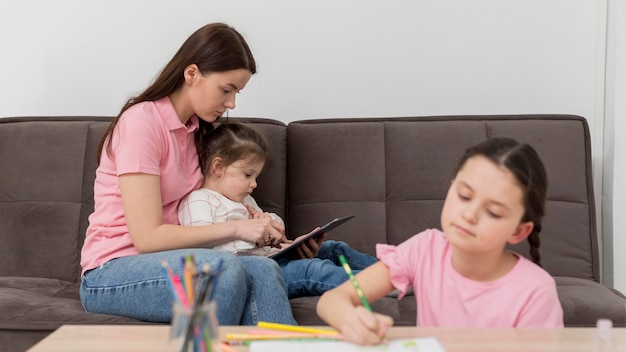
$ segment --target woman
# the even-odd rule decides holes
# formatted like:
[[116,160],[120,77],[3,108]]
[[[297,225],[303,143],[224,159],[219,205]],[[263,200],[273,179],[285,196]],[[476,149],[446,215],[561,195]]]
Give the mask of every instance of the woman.
[[[202,27],[188,38],[150,87],[126,103],[103,137],[98,152],[99,160],[94,187],[95,210],[90,216],[81,261],[83,273],[80,293],[83,306],[89,312],[127,316],[145,321],[166,322],[170,320],[172,298],[161,270],[161,260],[177,264],[184,255],[193,254],[198,266],[207,263],[214,267],[221,259],[224,269],[216,286],[217,314],[220,325],[255,325],[259,320],[295,324],[279,267],[272,259],[260,257],[238,257],[227,253],[206,249],[227,240],[239,239],[263,245],[271,238],[279,238],[284,235],[284,228],[269,219],[255,219],[204,226],[179,226],[176,209],[180,199],[201,185],[203,179],[193,138],[209,138],[214,123],[228,109],[235,109],[235,95],[243,89],[256,70],[254,58],[244,38],[234,29],[224,24],[215,23]],[[318,243],[310,242],[299,251],[304,258],[317,254]],[[179,265],[171,265],[176,271]]]

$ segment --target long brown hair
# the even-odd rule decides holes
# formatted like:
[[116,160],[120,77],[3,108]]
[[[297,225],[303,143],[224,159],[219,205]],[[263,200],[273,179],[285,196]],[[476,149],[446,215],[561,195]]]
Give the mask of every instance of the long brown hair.
[[[154,101],[170,95],[178,89],[184,82],[184,70],[188,65],[196,64],[203,75],[213,72],[220,72],[243,68],[249,70],[252,74],[256,73],[256,64],[251,51],[243,36],[233,28],[223,23],[212,23],[202,27],[192,34],[182,45],[178,51],[160,73],[154,82],[142,93],[129,99],[124,105],[119,113],[108,128],[100,142],[97,154],[99,162],[102,151],[106,148],[107,153],[111,153],[111,136],[122,114],[135,104],[147,101]],[[199,119],[200,125],[197,137],[202,138],[214,128],[212,124]]]

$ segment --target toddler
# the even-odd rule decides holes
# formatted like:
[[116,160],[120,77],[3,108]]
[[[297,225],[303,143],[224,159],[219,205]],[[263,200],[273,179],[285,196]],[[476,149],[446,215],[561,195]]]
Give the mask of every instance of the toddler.
[[[284,223],[276,214],[263,212],[251,195],[257,185],[256,180],[268,159],[268,147],[263,135],[249,125],[233,122],[226,122],[217,126],[211,133],[211,138],[207,138],[203,145],[197,145],[201,168],[204,176],[202,188],[192,192],[180,202],[178,212],[180,225],[197,226],[254,218],[271,218],[274,229],[281,229],[266,236],[262,241],[255,243],[239,240],[230,240],[212,247],[239,255],[255,255],[270,256],[293,242],[284,237]],[[338,259],[340,255],[344,255],[356,273],[376,262],[376,258],[352,249],[345,242],[327,240],[322,243],[315,258],[299,259],[282,258],[277,261],[281,269],[287,288],[289,298],[304,296],[316,296],[343,283],[348,278]]]

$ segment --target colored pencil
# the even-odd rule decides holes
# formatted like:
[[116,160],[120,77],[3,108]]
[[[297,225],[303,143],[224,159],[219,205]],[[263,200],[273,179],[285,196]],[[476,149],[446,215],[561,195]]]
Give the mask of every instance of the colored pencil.
[[173,291],[175,300],[185,306],[189,305],[184,288],[180,279],[176,274],[174,274],[169,264],[166,260],[162,260],[161,264],[164,269],[165,276],[169,283],[171,290]]
[[350,267],[346,260],[345,256],[341,255],[340,254],[339,259],[350,280],[358,295],[363,305],[368,311],[373,312],[373,311],[363,292]]
[[279,330],[285,331],[298,332],[309,333],[323,335],[336,335],[340,334],[337,331],[333,330],[319,329],[300,326],[296,326],[292,325],[267,322],[260,321],[257,325],[259,328],[263,328]]

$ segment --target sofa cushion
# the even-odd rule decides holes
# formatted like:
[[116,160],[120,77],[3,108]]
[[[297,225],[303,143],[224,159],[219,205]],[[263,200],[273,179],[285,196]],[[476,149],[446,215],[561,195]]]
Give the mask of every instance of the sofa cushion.
[[615,326],[626,326],[626,311],[625,296],[621,293],[593,281],[589,280],[571,277],[563,277],[557,276],[555,279],[560,300],[564,313],[564,319],[567,327],[587,327],[594,326],[596,321],[602,318],[611,319]]
[[[416,301],[414,296],[408,295],[401,300],[391,297],[385,297],[377,301],[371,303],[373,310],[391,316],[394,320],[394,326],[415,326],[415,321],[417,312],[416,307]],[[290,300],[294,316],[300,325],[327,325],[324,321],[319,318],[316,313],[316,307],[319,297],[301,297]]]
[[124,317],[87,313],[81,305],[78,295],[78,284],[56,279],[17,277],[0,277],[0,329],[21,330],[44,330],[51,331],[64,324],[77,323],[113,323],[117,324],[130,323],[138,324],[143,322]]

